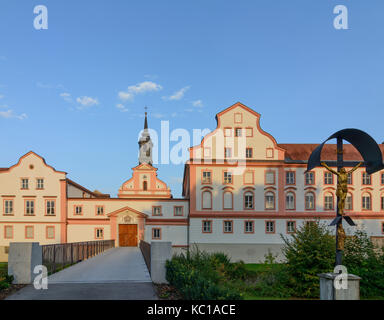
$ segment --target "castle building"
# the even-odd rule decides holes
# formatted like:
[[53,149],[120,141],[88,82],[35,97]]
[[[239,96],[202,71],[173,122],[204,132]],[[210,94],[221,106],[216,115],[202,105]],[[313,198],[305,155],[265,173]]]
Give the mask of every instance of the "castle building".
[[[190,159],[185,163],[182,198],[173,198],[169,187],[157,177],[157,170],[152,164],[152,152],[153,144],[148,130],[147,113],[142,134],[139,140],[139,164],[133,168],[132,177],[121,185],[116,198],[96,191],[92,191],[67,178],[67,173],[50,167],[42,157],[32,151],[23,155],[16,164],[8,168],[0,168],[0,261],[6,259],[6,251],[10,242],[34,241],[44,244],[114,239],[117,246],[138,246],[139,241],[171,241],[174,253],[195,244],[202,250],[227,252],[235,261],[241,259],[247,262],[259,262],[270,251],[281,256],[282,236],[289,237],[302,224],[319,219],[328,225],[336,215],[336,177],[321,167],[305,173],[307,159],[317,144],[278,144],[272,135],[263,131],[260,126],[260,114],[239,102],[216,114],[217,128],[203,138],[200,145],[190,148]],[[345,210],[358,226],[353,228],[345,226],[349,236],[358,228],[364,229],[376,244],[384,244],[384,170],[368,176],[364,168],[359,168],[349,177],[349,191],[346,201]],[[361,160],[360,154],[350,145],[344,145],[344,158],[348,167]],[[328,144],[323,148],[322,159],[328,161],[336,161],[336,145]]]

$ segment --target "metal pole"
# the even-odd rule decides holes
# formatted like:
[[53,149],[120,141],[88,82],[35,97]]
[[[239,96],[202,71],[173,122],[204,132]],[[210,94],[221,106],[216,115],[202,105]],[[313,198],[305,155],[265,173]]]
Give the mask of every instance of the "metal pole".
[[[340,171],[343,166],[343,142],[342,138],[338,137],[337,140],[337,171],[340,172]],[[338,250],[338,228],[341,223],[342,225],[342,219],[340,219],[336,226],[336,252],[335,265],[341,265],[342,263],[342,250]],[[338,202],[339,204],[339,196],[337,196],[337,202],[336,207],[337,217],[340,216]],[[337,177],[337,183],[339,183],[339,177]]]

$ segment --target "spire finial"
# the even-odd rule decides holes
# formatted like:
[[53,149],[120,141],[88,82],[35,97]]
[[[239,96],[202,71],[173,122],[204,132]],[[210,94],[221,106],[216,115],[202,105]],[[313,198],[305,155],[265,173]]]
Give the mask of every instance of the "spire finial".
[[147,108],[148,110],[147,106],[144,107],[145,111],[145,116],[144,129],[148,129],[147,116]]

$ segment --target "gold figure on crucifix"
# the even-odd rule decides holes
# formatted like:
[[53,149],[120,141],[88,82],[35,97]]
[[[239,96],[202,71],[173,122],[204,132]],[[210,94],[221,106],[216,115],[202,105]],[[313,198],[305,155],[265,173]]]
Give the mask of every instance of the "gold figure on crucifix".
[[[364,163],[362,161],[352,169],[350,171],[346,171],[345,168],[340,168],[340,173],[330,168],[325,162],[321,162],[321,165],[327,169],[330,172],[338,176],[338,180],[336,194],[338,198],[338,212],[340,215],[344,215],[345,201],[347,196],[348,190],[348,174],[352,173],[359,167]],[[341,222],[337,226],[337,250],[344,250],[344,243],[346,236],[344,229]]]
[[338,205],[339,213],[340,215],[344,215],[345,200],[347,195],[348,189],[348,174],[352,173],[353,172],[364,163],[362,162],[361,162],[352,169],[350,171],[346,171],[346,169],[341,167],[340,172],[338,172],[330,168],[325,162],[321,162],[321,165],[327,169],[330,172],[338,176],[338,181],[337,186],[336,195],[338,198]]

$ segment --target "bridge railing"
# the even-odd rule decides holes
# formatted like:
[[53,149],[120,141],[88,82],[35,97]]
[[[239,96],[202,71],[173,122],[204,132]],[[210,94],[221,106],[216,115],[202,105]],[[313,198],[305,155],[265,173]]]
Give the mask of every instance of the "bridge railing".
[[42,245],[42,256],[43,264],[47,267],[49,275],[61,270],[68,266],[97,255],[111,248],[115,247],[115,240],[99,240],[97,241],[79,242],[59,244]]
[[149,273],[151,272],[151,244],[142,240],[141,240],[139,245],[143,256],[148,269]]

